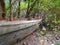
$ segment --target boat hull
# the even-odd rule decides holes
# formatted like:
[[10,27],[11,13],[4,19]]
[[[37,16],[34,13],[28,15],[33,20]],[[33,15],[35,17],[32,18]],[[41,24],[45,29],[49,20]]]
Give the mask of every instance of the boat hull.
[[37,24],[42,20],[32,20],[30,21],[21,21],[17,22],[19,21],[11,22],[0,22],[0,45],[12,45],[18,41],[16,40],[21,40],[22,39],[33,32],[33,31],[37,30],[35,29],[39,27],[35,25]]
[[26,36],[30,34],[34,31],[35,31],[36,27],[37,29],[36,25],[32,25],[32,26],[25,28],[15,31],[11,32],[12,33],[8,33],[1,35],[0,36],[0,45],[9,45],[7,44],[11,45],[14,44],[17,40],[21,40],[22,39]]

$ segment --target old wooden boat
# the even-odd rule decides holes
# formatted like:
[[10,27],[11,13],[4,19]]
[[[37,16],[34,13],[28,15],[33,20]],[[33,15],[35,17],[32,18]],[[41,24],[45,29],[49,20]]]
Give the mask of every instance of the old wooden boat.
[[5,22],[0,22],[0,45],[9,45],[7,44],[11,45],[18,40],[24,39],[23,38],[31,33],[38,27],[35,25],[41,21],[41,18],[40,20],[36,20],[26,21],[17,21],[9,22],[11,21]]

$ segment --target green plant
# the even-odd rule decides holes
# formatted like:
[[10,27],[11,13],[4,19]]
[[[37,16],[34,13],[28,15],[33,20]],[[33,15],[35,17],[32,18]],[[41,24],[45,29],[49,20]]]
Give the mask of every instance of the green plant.
[[60,45],[60,43],[58,44],[56,45]]

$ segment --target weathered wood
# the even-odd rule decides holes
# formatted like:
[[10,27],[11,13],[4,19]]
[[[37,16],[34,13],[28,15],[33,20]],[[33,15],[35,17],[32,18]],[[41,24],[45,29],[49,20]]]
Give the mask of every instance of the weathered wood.
[[[3,22],[5,23],[0,22],[0,45],[5,45],[10,44],[10,45],[14,43],[18,40],[20,40],[31,33],[37,28],[36,24],[40,22],[42,20],[33,20],[29,21],[23,21],[17,22],[19,21],[12,22],[8,23],[10,22],[5,22],[7,23]],[[2,24],[4,25],[1,25]]]
[[10,33],[0,36],[0,45],[7,45],[7,43],[10,45],[15,43],[18,39],[20,40],[31,33],[36,29],[36,26],[35,25],[24,29],[21,29],[18,31]]

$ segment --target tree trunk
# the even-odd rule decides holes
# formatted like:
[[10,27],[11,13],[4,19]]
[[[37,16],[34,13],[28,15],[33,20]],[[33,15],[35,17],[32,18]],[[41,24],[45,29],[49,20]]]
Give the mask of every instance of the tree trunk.
[[10,21],[13,21],[12,9],[12,3],[11,5],[12,0],[10,0]]
[[28,17],[25,17],[29,19],[31,11],[32,11],[37,1],[35,0],[29,9],[29,2],[28,4],[28,8],[26,16]]
[[29,16],[31,12],[32,11],[37,1],[35,0],[33,4],[32,4],[30,9],[29,10],[29,14],[28,12]]
[[26,14],[26,18],[30,17],[29,16],[28,13],[29,15],[29,10],[30,6],[29,8],[30,0],[28,0],[28,6]]
[[11,6],[13,6],[16,1],[16,0],[11,4],[12,5],[8,7],[7,10],[9,10]]
[[5,19],[6,17],[6,11],[5,4],[4,0],[0,0],[1,7],[2,11],[2,18]]
[[20,2],[22,1],[19,1],[18,13],[18,19],[20,15]]

